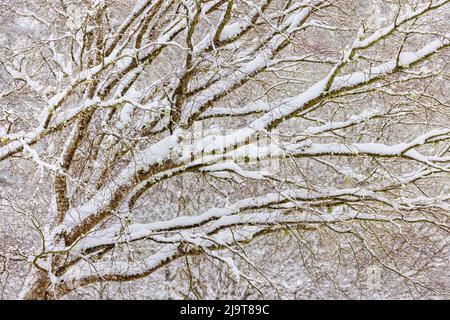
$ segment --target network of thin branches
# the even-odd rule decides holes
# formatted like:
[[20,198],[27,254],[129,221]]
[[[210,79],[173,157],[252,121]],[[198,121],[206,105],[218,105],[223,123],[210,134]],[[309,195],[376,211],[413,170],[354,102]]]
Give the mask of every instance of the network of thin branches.
[[0,10],[0,299],[113,299],[117,298],[164,299],[204,299],[449,298],[450,126],[450,0],[81,0],[37,1],[2,0]]

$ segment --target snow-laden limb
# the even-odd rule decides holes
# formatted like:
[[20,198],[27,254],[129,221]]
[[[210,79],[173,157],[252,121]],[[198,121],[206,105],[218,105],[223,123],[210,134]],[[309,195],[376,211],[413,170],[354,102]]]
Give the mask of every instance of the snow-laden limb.
[[[450,45],[449,37],[432,41],[419,50],[414,52],[402,53],[398,64],[397,59],[393,59],[387,62],[371,68],[363,72],[357,72],[335,78],[332,85],[329,89],[325,91],[330,75],[321,80],[299,95],[284,102],[284,104],[277,107],[268,112],[256,120],[252,121],[248,126],[225,136],[218,136],[214,137],[213,141],[207,137],[203,143],[199,143],[198,150],[195,150],[194,154],[205,153],[210,153],[213,151],[222,152],[236,144],[242,144],[245,140],[252,139],[282,122],[282,121],[295,115],[301,115],[307,113],[320,101],[336,93],[356,88],[369,82],[390,74],[400,68],[409,66],[436,52],[440,49],[444,48]],[[207,147],[201,147],[207,144]]]
[[391,24],[383,28],[378,30],[371,35],[361,39],[357,39],[352,46],[356,49],[364,49],[372,45],[381,39],[389,35],[400,26],[414,19],[419,17],[425,13],[442,7],[450,2],[449,0],[443,0],[439,1],[430,1],[426,3],[417,9],[410,11],[403,15],[396,17],[395,21]]
[[[307,244],[313,262],[329,245],[315,245],[318,238],[330,240],[350,271],[348,254],[364,269],[367,254],[391,272],[417,282],[403,267],[408,260],[431,262],[435,256],[423,254],[432,242],[442,254],[442,235],[448,232],[448,178],[450,171],[450,128],[446,107],[448,25],[445,17],[450,0],[424,1],[412,7],[402,2],[380,8],[370,17],[371,4],[309,0],[301,1],[186,1],[140,0],[126,3],[112,0],[65,6],[62,2],[42,2],[42,7],[30,3],[26,10],[9,10],[0,42],[0,74],[6,81],[0,87],[0,168],[9,178],[0,182],[7,222],[0,227],[0,236],[24,233],[23,254],[32,271],[20,297],[27,298],[60,298],[78,288],[103,281],[129,281],[147,276],[170,264],[175,270],[192,256],[226,266],[242,285],[269,280],[259,271],[272,268],[264,261],[251,261],[267,254],[267,239],[245,246],[257,237],[269,236],[281,248],[290,251],[290,234],[298,240],[300,251]],[[29,225],[30,216],[35,237],[9,226]],[[320,261],[311,270],[322,271],[331,261]],[[21,239],[0,242],[0,252]],[[404,240],[399,254],[390,239]],[[39,33],[30,29],[29,20],[39,25]],[[428,267],[413,265],[410,270],[424,270]]]
[[38,168],[42,171],[44,168],[52,171],[56,173],[61,172],[61,168],[59,166],[45,162],[39,156],[37,152],[28,145],[22,141],[21,142],[26,153],[28,153],[33,161],[37,164]]
[[232,258],[228,257],[224,257],[217,254],[211,251],[206,251],[206,254],[224,263],[228,266],[231,271],[232,275],[234,281],[239,282],[241,278],[242,273],[241,272]]
[[[122,281],[142,278],[154,272],[166,264],[183,256],[191,254],[196,254],[199,248],[193,247],[181,251],[179,245],[170,244],[164,246],[156,253],[150,256],[143,261],[142,265],[137,265],[131,266],[124,261],[118,261],[112,265],[108,263],[88,263],[84,261],[76,268],[69,270],[61,279],[59,291],[74,290],[69,286],[78,284],[86,285],[90,283],[98,281],[100,279],[111,281]],[[213,242],[185,234],[185,238],[191,243],[195,243],[203,249],[216,250],[235,243],[240,242],[245,243],[260,235],[266,233],[261,229],[256,227],[252,227],[233,237],[229,234],[222,234]],[[203,246],[204,243],[208,245]]]
[[221,117],[233,117],[250,115],[269,111],[275,107],[275,106],[269,103],[262,101],[258,101],[251,104],[245,106],[245,108],[231,108],[219,107],[210,109],[205,112],[200,116],[199,120],[205,120],[210,118]]
[[[100,210],[105,206],[100,205],[88,204],[79,209],[75,208],[67,215],[73,219],[77,219],[77,221],[83,220],[88,221],[91,214],[91,218],[95,217],[104,217],[104,210]],[[258,63],[244,64],[242,73],[245,79],[248,75],[254,73],[258,68],[266,66],[262,63],[264,59],[262,57],[257,61],[261,60],[261,66]],[[284,37],[277,36],[273,41],[274,43],[274,48],[268,51],[270,56],[271,54],[284,43]],[[297,16],[291,23],[297,24],[304,20],[304,19],[309,13],[311,9],[307,7],[307,9],[302,10],[302,14]],[[123,174],[119,179],[119,183],[124,189],[132,183],[133,176],[129,174],[128,181],[122,182],[125,178]],[[98,202],[98,198],[105,198],[105,193],[100,190],[97,197],[95,197],[89,202]],[[117,195],[118,192],[122,192],[121,188],[113,187],[112,190],[113,190],[112,194]],[[105,199],[111,199],[115,197],[111,195],[108,185],[104,188],[108,189],[107,194],[110,194]],[[108,202],[103,200],[99,203],[106,203]],[[224,92],[222,87],[219,92]],[[235,83],[240,84],[240,80]],[[160,143],[165,144],[162,140]],[[145,167],[141,170],[145,171]],[[93,219],[97,222],[97,218]],[[211,92],[211,87],[208,91]],[[100,209],[96,211],[93,209]],[[172,28],[173,31],[176,28]],[[126,70],[129,67],[125,67]],[[170,138],[174,140],[174,137]]]
[[243,177],[251,179],[260,180],[264,179],[270,173],[262,171],[250,171],[244,170],[238,165],[234,162],[226,162],[222,163],[216,164],[206,167],[201,170],[203,172],[211,172],[215,174],[227,172],[231,172]]
[[449,162],[449,157],[424,156],[412,149],[425,144],[432,138],[445,139],[445,140],[450,139],[450,129],[435,129],[418,137],[409,143],[402,143],[394,145],[388,145],[377,143],[363,143],[341,144],[316,144],[314,143],[307,145],[302,144],[297,147],[293,145],[287,147],[289,155],[300,156],[341,155],[348,155],[346,154],[363,155],[361,154],[385,157],[392,157],[396,156],[401,157],[405,157],[419,161],[424,161],[429,163],[434,162]]
[[313,7],[306,7],[285,21],[283,25],[279,28],[287,33],[274,34],[269,40],[266,47],[257,52],[251,57],[251,61],[247,61],[249,53],[237,60],[244,61],[236,66],[234,72],[223,80],[220,80],[210,86],[206,86],[206,90],[197,95],[197,97],[193,99],[191,103],[186,106],[187,113],[183,114],[182,122],[186,122],[191,123],[199,118],[204,112],[208,110],[211,104],[224,96],[231,91],[239,87],[249,79],[274,64],[273,57],[286,43],[286,38],[295,31],[294,29],[304,23],[313,10]]
[[117,179],[97,192],[96,196],[92,198],[89,202],[80,207],[69,210],[64,220],[63,224],[67,229],[76,227],[83,224],[83,220],[89,223],[89,219],[101,215],[105,211],[116,194],[122,191],[122,189],[132,186],[136,173],[143,171],[147,171],[150,167],[161,163],[168,158],[172,149],[176,146],[177,142],[176,135],[172,135],[156,144],[152,145],[152,147],[137,154],[133,162],[121,172]]
[[[390,146],[377,143],[364,143],[347,145],[329,144],[311,144],[306,147],[296,148],[294,144],[287,152],[283,149],[279,149],[279,155],[271,149],[270,157],[278,157],[276,155],[301,157],[331,155],[335,156],[344,155],[368,155],[384,157],[406,157],[418,161],[428,163],[432,161],[448,162],[448,157],[426,157],[411,149],[422,145],[433,138],[449,138],[450,130],[438,129],[422,135],[410,142]],[[130,241],[147,237],[152,233],[192,227],[203,224],[223,215],[228,215],[237,211],[229,209],[225,210],[212,210],[197,218],[189,217],[178,218],[173,221],[151,224],[146,226],[134,225],[128,227],[129,233],[123,236],[117,233],[119,228],[115,228],[88,235],[86,239],[94,239],[92,243],[86,247],[81,246],[79,250],[84,250],[92,246],[98,246],[109,245],[115,242]],[[74,211],[66,216],[74,221],[87,220],[88,216],[106,210],[100,206],[94,205],[95,201],[107,200],[114,194],[108,186],[105,190],[110,196],[100,193],[98,198],[94,198],[79,211]],[[272,205],[281,199],[285,202],[287,198],[302,200],[303,194],[289,193],[275,194],[258,199],[254,198],[240,203],[237,207],[241,211],[243,203],[251,203],[253,207]],[[317,196],[311,195],[306,198],[316,200],[346,195],[351,196],[375,198],[378,202],[391,203],[386,199],[378,197],[373,193],[367,191],[355,189],[356,190],[344,190],[324,196]],[[209,170],[232,170],[243,176],[249,175],[236,169],[236,165],[229,165],[222,164],[209,167]],[[247,150],[239,149],[233,152],[231,157],[235,159],[246,157],[252,158],[251,152],[246,155]],[[126,182],[128,172],[136,172],[134,165],[131,169],[124,171],[123,175]],[[262,151],[258,150],[255,157],[265,158]],[[170,150],[166,149],[162,158],[158,158],[159,161],[169,154]],[[434,167],[446,171],[445,167],[440,167],[432,165]],[[124,186],[115,182],[117,188]],[[76,224],[67,220],[67,225]],[[260,176],[252,176],[252,178],[263,178]],[[241,156],[238,152],[245,152]],[[122,237],[127,240],[118,240]]]
[[[67,272],[62,279],[67,283],[74,281],[89,282],[97,277],[114,281],[120,281],[126,279],[137,279],[152,273],[170,261],[189,254],[196,254],[200,251],[207,250],[215,250],[238,243],[245,243],[259,235],[284,229],[291,225],[300,225],[305,228],[318,226],[364,222],[393,223],[419,224],[430,223],[446,230],[450,227],[444,223],[439,223],[419,217],[410,217],[406,218],[400,215],[388,216],[382,215],[360,214],[324,214],[319,216],[309,215],[302,216],[263,212],[243,215],[225,216],[214,222],[210,229],[209,234],[215,234],[215,236],[205,237],[203,233],[196,234],[189,232],[183,232],[179,235],[167,238],[167,242],[172,243],[164,246],[155,254],[149,257],[142,263],[134,266],[124,262],[117,261],[112,265],[99,262],[84,263],[76,270]],[[228,231],[216,232],[236,225],[251,226],[245,228],[238,233],[234,234]],[[226,263],[233,269],[231,262],[227,259]],[[187,245],[186,249],[180,249],[180,245]],[[233,272],[239,272],[236,268]]]
[[30,76],[23,72],[16,70],[12,68],[5,67],[7,71],[14,80],[21,80],[25,82],[30,88],[31,90],[40,95],[43,89],[43,85],[41,84],[37,81],[32,79]]
[[369,201],[374,201],[387,204],[394,206],[393,202],[371,191],[359,188],[338,190],[328,193],[324,192],[300,191],[287,190],[277,193],[273,193],[258,197],[254,197],[242,200],[229,207],[223,208],[213,208],[198,216],[188,216],[175,218],[171,220],[145,224],[134,224],[127,226],[126,230],[119,226],[109,228],[94,232],[84,237],[73,249],[79,251],[88,251],[94,248],[107,246],[117,243],[133,241],[144,239],[159,233],[200,227],[207,224],[212,221],[221,221],[222,217],[233,216],[241,216],[241,214],[249,210],[268,208],[275,208],[279,205],[290,203],[310,202],[308,203],[323,202],[325,206],[327,201],[339,199],[351,201],[363,198]]
[[[108,55],[98,64],[80,72],[73,76],[69,85],[51,98],[47,100],[47,106],[41,112],[39,125],[32,131],[6,135],[2,138],[8,143],[0,143],[0,161],[22,150],[21,146],[16,140],[19,138],[23,139],[25,143],[30,144],[36,143],[40,139],[53,132],[61,129],[61,124],[66,123],[60,119],[53,119],[55,112],[74,94],[76,89],[87,82],[91,82],[105,70],[114,65],[119,64],[120,61],[126,59],[128,52],[126,49],[127,41],[118,47],[114,46],[115,50],[108,50]],[[93,103],[88,100],[84,102],[83,106],[77,108],[74,110],[63,110],[63,117],[74,118],[97,104],[100,100],[100,96],[96,96],[91,99]],[[184,28],[185,24],[175,22],[171,28],[161,36],[160,42],[165,42]],[[166,45],[156,45],[156,48],[147,51],[141,59],[144,61],[148,59],[156,52],[160,52]],[[118,71],[120,73],[127,73],[135,68],[130,68],[132,62],[131,61]],[[29,84],[37,89],[38,85],[34,84],[26,75],[20,74],[21,78],[26,78]],[[107,101],[105,105],[115,105],[115,103],[109,103]],[[104,95],[105,91],[97,94]],[[139,9],[137,13],[143,13]],[[129,79],[135,79],[132,75]],[[120,95],[117,100],[121,100]],[[122,34],[117,36],[121,38]],[[119,90],[120,94],[123,91]],[[141,70],[134,71],[141,72]]]
[[379,110],[374,108],[375,109],[368,109],[357,115],[352,115],[348,120],[344,121],[337,121],[326,123],[322,125],[318,126],[312,126],[307,128],[304,132],[305,136],[312,135],[316,135],[324,133],[341,129],[344,129],[357,124],[363,123],[372,119],[388,115],[388,113]]
[[50,131],[48,127],[52,118],[53,113],[63,104],[80,84],[90,80],[103,70],[104,68],[113,63],[116,57],[113,52],[113,55],[104,61],[104,65],[98,65],[82,72],[78,74],[76,78],[63,90],[59,93],[55,95],[47,101],[47,105],[41,112],[39,119],[39,125],[31,131],[5,135],[1,137],[6,140],[6,143],[0,143],[0,161],[20,151],[22,146],[17,140],[21,138],[24,143],[33,144],[43,136],[46,135],[46,131]]
[[[449,171],[444,166],[440,166],[440,163],[444,164],[449,162],[450,158],[447,156],[425,155],[421,154],[415,149],[428,144],[432,144],[438,141],[445,141],[450,139],[450,129],[436,129],[428,132],[417,137],[409,143],[401,143],[393,145],[388,145],[380,143],[316,143],[306,142],[287,144],[274,144],[267,146],[259,146],[253,142],[237,148],[229,148],[230,151],[217,156],[213,155],[202,156],[194,164],[200,163],[209,164],[220,162],[225,158],[239,162],[294,157],[347,156],[357,156],[392,157],[402,158],[416,161],[444,171]],[[323,126],[315,133],[324,132],[333,129],[348,127],[349,122],[340,122]],[[187,161],[191,155],[187,151],[181,161]],[[361,118],[355,117],[354,123],[360,122]],[[209,142],[209,148],[213,148]],[[309,127],[305,132],[311,130]],[[207,152],[211,149],[204,149]],[[186,149],[191,151],[191,147]]]

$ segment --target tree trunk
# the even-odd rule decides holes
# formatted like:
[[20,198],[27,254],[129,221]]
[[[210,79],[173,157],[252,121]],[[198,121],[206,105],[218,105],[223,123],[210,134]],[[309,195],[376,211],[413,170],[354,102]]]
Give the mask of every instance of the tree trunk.
[[56,293],[51,292],[51,282],[48,276],[43,274],[39,274],[37,279],[33,284],[26,294],[24,295],[24,299],[29,300],[53,300],[57,298],[55,294]]

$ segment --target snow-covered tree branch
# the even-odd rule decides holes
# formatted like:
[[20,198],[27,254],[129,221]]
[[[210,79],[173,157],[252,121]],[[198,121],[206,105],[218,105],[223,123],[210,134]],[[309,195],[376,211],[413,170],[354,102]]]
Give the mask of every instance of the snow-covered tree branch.
[[[115,290],[140,279],[140,289],[129,289],[131,296],[155,298],[218,298],[448,297],[448,243],[450,200],[450,105],[449,94],[450,0],[393,1],[245,0],[33,1],[6,0],[0,4],[0,279],[2,296],[30,299],[56,299],[70,297],[108,298]],[[364,270],[379,268],[387,285],[380,289],[364,285]]]

